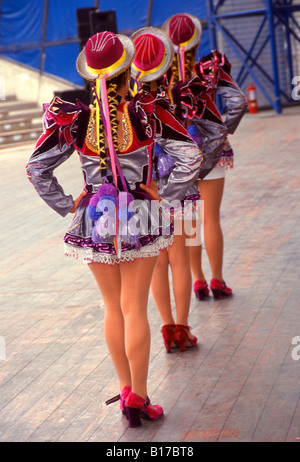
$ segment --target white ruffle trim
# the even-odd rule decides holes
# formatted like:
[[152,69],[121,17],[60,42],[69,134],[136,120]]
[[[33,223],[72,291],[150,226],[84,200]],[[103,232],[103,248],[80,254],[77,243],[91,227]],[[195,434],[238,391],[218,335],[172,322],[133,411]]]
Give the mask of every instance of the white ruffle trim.
[[115,255],[98,252],[96,252],[91,248],[83,248],[75,246],[65,243],[64,246],[65,252],[65,256],[72,257],[76,259],[82,258],[83,263],[87,264],[95,262],[107,264],[112,265],[116,263],[127,262],[133,261],[138,258],[144,258],[158,256],[161,250],[166,249],[173,244],[174,237],[173,235],[166,238],[161,236],[153,243],[145,246],[138,250],[134,249],[122,252],[120,260]]

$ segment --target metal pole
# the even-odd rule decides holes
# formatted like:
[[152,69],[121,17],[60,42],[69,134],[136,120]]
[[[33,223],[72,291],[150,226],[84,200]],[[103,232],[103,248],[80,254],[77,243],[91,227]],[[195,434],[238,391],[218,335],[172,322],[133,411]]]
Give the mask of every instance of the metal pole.
[[267,7],[267,12],[269,24],[270,41],[271,49],[272,65],[273,71],[274,85],[275,107],[276,113],[281,113],[282,107],[281,109],[281,104],[279,92],[279,86],[278,65],[277,60],[276,39],[275,35],[274,26],[273,9],[272,0],[268,0]]
[[215,17],[217,19],[226,19],[231,18],[254,16],[261,15],[265,13],[265,9],[256,9],[254,10],[248,10],[237,12],[230,13],[216,14]]
[[2,10],[2,0],[0,0],[0,26],[1,28],[1,24]]
[[152,11],[153,0],[149,0],[148,3],[147,19],[146,23],[146,27],[149,27],[151,25],[151,21]]
[[[269,39],[269,37],[267,37],[264,41],[260,48],[255,57],[249,56],[249,61],[250,59],[251,63],[249,66],[251,68],[255,66],[269,81],[272,85],[274,85],[274,81],[272,78],[257,61],[257,59],[259,56],[264,47],[267,43]],[[239,43],[236,39],[224,26],[220,26],[225,33],[227,37],[231,39],[231,43],[234,43],[245,55],[247,54],[247,50],[243,47],[241,43]],[[280,91],[284,97],[288,100],[289,100],[289,98],[281,89]],[[241,83],[241,81],[238,82]]]
[[43,22],[42,24],[43,26],[42,36],[41,55],[40,71],[40,75],[43,74],[45,65],[46,46],[47,30],[47,24],[48,12],[49,0],[44,0]]
[[[263,42],[262,42],[260,47],[254,57],[250,57],[252,61],[250,65],[251,68],[255,66],[260,70],[260,71],[273,86],[274,82],[272,79],[264,70],[258,63],[257,60],[259,57],[261,53],[267,44],[269,37],[266,37]],[[290,100],[289,96],[281,89],[278,90],[280,90],[280,94],[288,101]],[[238,82],[241,86],[245,79],[246,79],[247,75],[245,74]],[[275,29],[279,23],[279,21],[278,20],[276,24],[275,25]]]
[[248,61],[249,57],[251,57],[252,52],[254,49],[262,31],[265,23],[266,21],[266,17],[264,14],[264,16],[258,30],[254,39],[252,43],[250,48],[246,54],[236,79],[237,83],[239,83],[243,73],[244,68],[244,64]]
[[[245,68],[251,76],[253,80],[257,85],[265,96],[266,98],[269,102],[271,106],[275,109],[274,104],[272,100],[261,83],[256,76],[252,71],[251,67],[246,63],[244,64]],[[224,34],[225,32],[225,37],[228,42],[231,46],[233,50],[238,57],[241,62],[242,62],[243,58],[238,48],[226,30],[216,21],[215,24]]]
[[211,49],[217,49],[217,45],[216,34],[215,26],[213,20],[213,0],[206,0],[207,15],[208,21],[209,36],[210,44]]
[[[288,11],[284,11],[284,15],[286,23],[286,33],[287,53],[287,62],[288,60],[289,75],[290,93],[292,96],[293,84],[292,86],[293,72],[293,67],[292,50],[290,32],[289,19],[289,15]],[[286,0],[284,2],[287,6],[287,4]]]

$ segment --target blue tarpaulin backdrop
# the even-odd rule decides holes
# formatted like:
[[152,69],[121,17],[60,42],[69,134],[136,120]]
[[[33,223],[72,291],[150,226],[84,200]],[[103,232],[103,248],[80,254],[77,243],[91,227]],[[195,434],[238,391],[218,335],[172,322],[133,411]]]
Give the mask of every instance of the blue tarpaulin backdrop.
[[[160,27],[169,16],[178,13],[192,13],[200,19],[206,20],[206,0],[154,0],[149,3],[145,0],[103,0],[99,1],[77,0],[0,0],[0,54],[43,72],[57,76],[76,84],[82,85],[83,81],[76,71],[75,64],[80,49],[77,30],[76,9],[96,7],[101,11],[115,10],[116,15],[117,29],[119,33],[123,33],[130,36],[132,32],[147,25]],[[198,54],[199,58],[210,51],[208,31],[204,28]]]

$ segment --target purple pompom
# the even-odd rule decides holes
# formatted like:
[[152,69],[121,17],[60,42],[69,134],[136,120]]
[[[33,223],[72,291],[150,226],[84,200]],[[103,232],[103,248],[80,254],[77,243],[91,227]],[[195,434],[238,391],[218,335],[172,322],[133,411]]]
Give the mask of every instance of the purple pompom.
[[94,194],[91,198],[89,204],[90,206],[95,207],[96,207],[99,200],[99,197],[97,197],[97,194]]
[[118,190],[113,185],[109,184],[104,184],[100,186],[97,193],[98,197],[107,196],[111,196],[115,198],[117,198],[118,194]]
[[103,184],[102,186],[101,184],[96,194],[93,195],[90,201],[90,205],[94,207],[96,207],[100,198],[104,196],[110,196],[114,198],[117,198],[118,194],[118,190],[113,185],[109,184]]
[[95,221],[99,219],[103,214],[103,211],[98,211],[96,207],[90,204],[88,207],[88,216],[89,216],[91,220]]

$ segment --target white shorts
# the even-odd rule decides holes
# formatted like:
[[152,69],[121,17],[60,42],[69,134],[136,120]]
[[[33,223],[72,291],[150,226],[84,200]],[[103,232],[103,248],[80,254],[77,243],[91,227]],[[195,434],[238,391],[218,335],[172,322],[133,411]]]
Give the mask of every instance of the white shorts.
[[204,177],[202,181],[207,180],[211,180],[223,178],[225,177],[225,166],[215,167],[209,174]]

